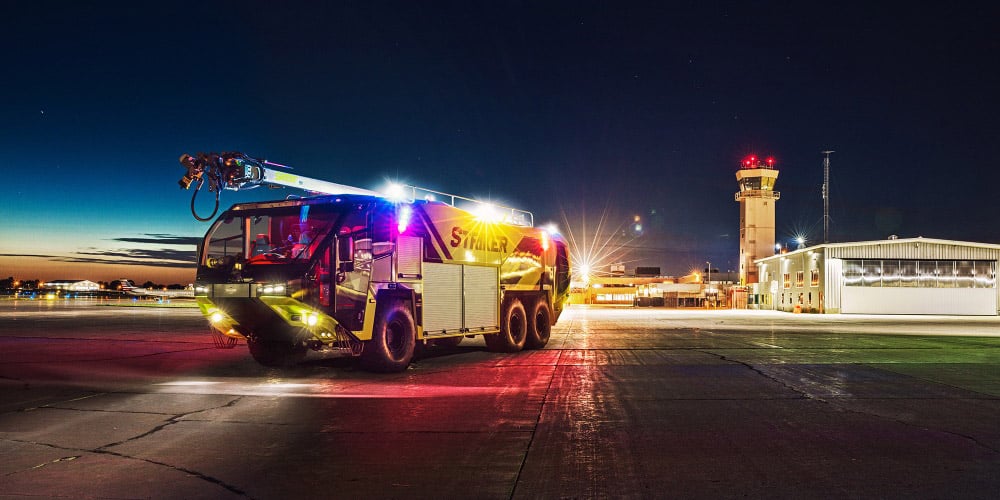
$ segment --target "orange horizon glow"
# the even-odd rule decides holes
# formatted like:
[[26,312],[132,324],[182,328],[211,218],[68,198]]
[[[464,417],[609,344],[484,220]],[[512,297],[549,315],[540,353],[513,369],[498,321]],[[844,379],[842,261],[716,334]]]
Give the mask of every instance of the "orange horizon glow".
[[71,280],[110,281],[123,278],[130,279],[139,284],[149,281],[162,284],[178,284],[185,285],[195,282],[195,265],[188,268],[160,267],[154,266],[115,264],[60,262],[41,257],[0,257],[0,279],[11,277],[21,281],[38,279],[43,281],[62,280]]

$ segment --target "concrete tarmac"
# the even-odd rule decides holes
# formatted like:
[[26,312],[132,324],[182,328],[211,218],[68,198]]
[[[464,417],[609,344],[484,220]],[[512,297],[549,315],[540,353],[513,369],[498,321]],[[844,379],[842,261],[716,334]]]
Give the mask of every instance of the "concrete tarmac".
[[560,320],[546,349],[512,354],[487,353],[481,339],[467,339],[455,349],[431,349],[405,373],[384,375],[359,371],[352,361],[312,354],[299,366],[280,371],[256,365],[243,344],[231,350],[215,349],[198,310],[184,307],[135,307],[116,302],[0,300],[0,496],[7,498],[752,498],[995,498],[1000,487],[1000,319],[909,316],[815,316],[762,312],[570,307]]

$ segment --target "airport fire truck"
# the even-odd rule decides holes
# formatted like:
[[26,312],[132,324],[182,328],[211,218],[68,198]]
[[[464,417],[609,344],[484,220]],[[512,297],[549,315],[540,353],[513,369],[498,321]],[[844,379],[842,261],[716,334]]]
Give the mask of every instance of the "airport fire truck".
[[[456,346],[463,338],[483,335],[489,351],[513,352],[544,347],[569,295],[570,266],[566,243],[555,233],[536,227],[529,212],[411,186],[399,186],[394,192],[382,193],[295,175],[285,166],[233,152],[183,155],[180,161],[186,172],[179,183],[183,189],[195,185],[190,208],[198,220],[211,220],[219,209],[219,192],[263,186],[298,188],[318,195],[274,201],[236,204],[217,217],[199,246],[195,294],[198,305],[217,335],[231,346],[243,338],[255,360],[266,366],[286,366],[300,361],[310,349],[358,357],[364,369],[386,372],[405,371],[417,350],[429,344]],[[205,182],[215,194],[215,211],[207,217],[198,216],[194,200]]]

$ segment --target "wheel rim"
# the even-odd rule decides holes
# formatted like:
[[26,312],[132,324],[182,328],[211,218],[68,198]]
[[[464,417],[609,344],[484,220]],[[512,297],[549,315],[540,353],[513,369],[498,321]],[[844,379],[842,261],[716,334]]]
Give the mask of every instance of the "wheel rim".
[[386,325],[386,344],[387,350],[394,359],[400,359],[405,352],[406,340],[406,329],[402,322],[397,320],[393,320]]
[[548,320],[547,316],[544,311],[540,311],[535,315],[534,322],[535,331],[538,332],[540,338],[543,339],[547,337],[548,329]]
[[524,328],[524,322],[520,312],[514,312],[511,316],[511,320],[508,325],[510,336],[515,343],[519,343],[526,335],[526,328]]

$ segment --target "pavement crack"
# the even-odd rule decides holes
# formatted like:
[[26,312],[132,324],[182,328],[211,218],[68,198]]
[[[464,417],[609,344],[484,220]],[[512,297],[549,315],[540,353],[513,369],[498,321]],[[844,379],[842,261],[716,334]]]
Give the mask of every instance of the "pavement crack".
[[898,424],[923,430],[943,433],[968,440],[977,446],[995,453],[1000,453],[998,449],[983,442],[973,436],[945,429],[936,428],[920,425],[893,417],[869,411],[865,411],[849,407],[837,402],[837,399],[856,400],[857,398],[846,399],[842,398],[826,399],[804,391],[774,376],[770,375],[749,363],[730,358],[724,355],[705,350],[695,349],[699,352],[715,356],[724,361],[741,365],[749,369],[763,377],[776,383],[798,394],[806,399],[826,404],[840,411],[844,412],[887,420]]
[[723,361],[741,365],[747,368],[761,376],[799,395],[804,399],[810,399],[829,403],[829,402],[817,397],[789,384],[782,380],[769,374],[749,363],[735,359],[730,358],[722,354],[700,349],[691,349],[694,351],[714,356]]
[[560,350],[558,355],[555,361],[552,365],[552,369],[546,387],[545,392],[539,405],[538,415],[534,424],[532,427],[523,458],[513,482],[510,492],[510,499],[514,498],[522,474],[526,467],[527,461],[531,453],[532,447],[545,410],[545,406],[549,398],[555,378],[556,371],[558,368],[564,351]]
[[106,450],[113,447],[136,441],[157,433],[168,427],[176,424],[182,422],[185,417],[207,411],[231,407],[243,399],[243,396],[238,396],[224,404],[173,415],[163,423],[146,432],[123,440],[118,442],[107,444],[96,449],[99,450]]
[[107,450],[91,450],[95,453],[104,454],[123,458],[136,460],[178,471],[216,485],[245,498],[252,499],[254,498],[245,491],[218,478],[187,468],[173,465],[158,461],[124,454]]
[[[143,462],[180,472],[216,485],[244,498],[253,499],[251,495],[239,488],[215,477],[187,468],[149,459],[112,451],[101,448],[93,449],[69,448],[48,443],[11,439],[4,439],[5,441],[42,446],[56,450],[74,452],[91,453],[101,455],[105,455]],[[21,470],[6,473],[2,477],[7,477],[45,467],[57,463],[71,461],[83,458],[83,455],[72,455],[56,459]]]
[[75,460],[82,457],[80,455],[72,455],[74,456],[63,457],[46,462],[35,466],[31,468],[32,470],[41,468],[51,464],[62,462]]

